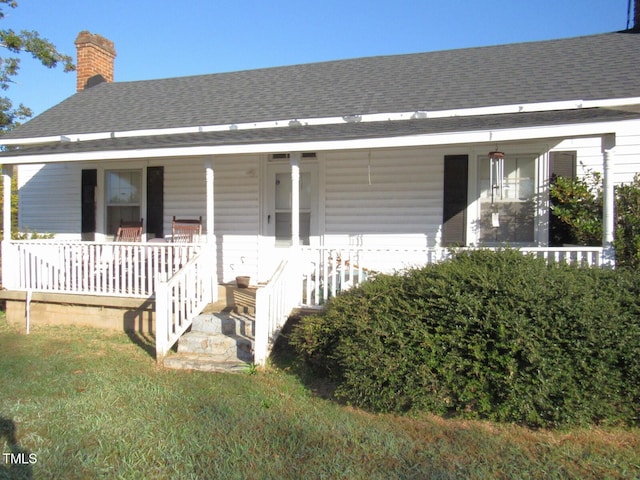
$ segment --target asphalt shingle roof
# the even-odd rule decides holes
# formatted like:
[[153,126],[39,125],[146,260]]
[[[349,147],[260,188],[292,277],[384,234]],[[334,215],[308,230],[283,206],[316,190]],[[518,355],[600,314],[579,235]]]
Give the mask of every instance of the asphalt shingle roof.
[[620,32],[565,39],[425,53],[364,58],[226,73],[132,82],[103,83],[74,95],[8,134],[5,138],[22,138],[102,132],[212,125],[363,114],[438,110],[553,101],[640,97],[640,78],[638,67],[640,56],[640,34]]

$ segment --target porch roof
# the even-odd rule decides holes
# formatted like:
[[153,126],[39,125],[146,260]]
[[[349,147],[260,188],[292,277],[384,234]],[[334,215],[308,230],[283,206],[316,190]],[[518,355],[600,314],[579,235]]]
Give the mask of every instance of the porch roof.
[[[6,135],[4,139],[30,139],[50,136],[232,124],[401,112],[431,111],[576,100],[593,100],[640,97],[640,77],[637,73],[637,61],[640,56],[640,34],[619,32],[574,38],[424,53],[364,58],[236,72],[133,82],[103,83],[81,91]],[[301,136],[379,135],[385,130],[457,129],[455,121],[388,124],[304,129],[310,133],[296,132]],[[215,142],[262,142],[266,136],[286,136],[285,129],[271,132],[236,132],[195,137]],[[187,139],[172,136],[167,142],[171,143]],[[491,121],[486,116],[481,122]],[[121,140],[112,145],[123,145]]]
[[323,142],[347,140],[403,137],[407,136],[525,128],[532,127],[547,127],[557,125],[575,125],[640,119],[640,112],[637,108],[623,109],[588,108],[573,110],[459,117],[352,123],[221,131],[147,136],[128,136],[86,141],[45,143],[22,147],[0,153],[0,158],[31,156],[133,150],[206,146],[232,146],[289,143]]

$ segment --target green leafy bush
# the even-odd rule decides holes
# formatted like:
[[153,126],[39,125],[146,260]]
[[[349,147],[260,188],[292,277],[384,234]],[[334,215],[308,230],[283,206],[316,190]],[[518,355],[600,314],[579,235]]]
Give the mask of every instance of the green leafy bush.
[[492,252],[484,250],[458,254],[453,260],[391,276],[383,275],[331,300],[322,314],[304,318],[292,334],[291,343],[311,363],[338,382],[337,394],[352,404],[375,411],[398,412],[425,410],[440,414],[518,423],[539,427],[609,423],[638,424],[640,413],[640,280],[635,272],[581,268],[547,263],[510,250]]
[[636,174],[632,183],[628,184],[624,184],[616,187],[616,229],[614,245],[616,252],[616,260],[618,265],[630,267],[636,269],[640,267],[640,175]]
[[40,233],[33,231],[28,230],[24,231],[12,231],[12,240],[34,240],[51,239],[55,238],[55,235],[51,233]]
[[588,171],[583,177],[575,178],[561,177],[554,177],[550,185],[551,212],[558,222],[552,221],[552,238],[552,243],[559,244],[563,243],[594,246],[602,244],[603,229],[602,225],[603,211],[602,178],[601,173]]
[[[578,178],[555,177],[550,184],[550,193],[552,217],[550,221],[550,241],[552,245],[574,244],[581,245],[602,245],[603,228],[602,223],[603,211],[602,176],[597,172],[588,171],[585,176]],[[615,204],[616,218],[614,246],[617,266],[639,269],[640,265],[640,174],[636,174],[631,183],[618,185],[615,189]]]

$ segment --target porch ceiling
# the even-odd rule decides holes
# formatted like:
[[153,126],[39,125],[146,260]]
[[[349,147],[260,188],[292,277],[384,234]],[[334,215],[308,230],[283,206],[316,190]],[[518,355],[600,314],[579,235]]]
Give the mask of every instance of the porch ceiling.
[[622,107],[616,109],[594,108],[509,114],[371,122],[251,129],[150,136],[117,137],[90,141],[58,142],[18,148],[0,153],[7,163],[11,157],[135,150],[213,146],[233,146],[287,143],[324,142],[350,140],[392,138],[419,135],[458,133],[540,127],[551,127],[555,125],[574,125],[640,119],[640,112]]

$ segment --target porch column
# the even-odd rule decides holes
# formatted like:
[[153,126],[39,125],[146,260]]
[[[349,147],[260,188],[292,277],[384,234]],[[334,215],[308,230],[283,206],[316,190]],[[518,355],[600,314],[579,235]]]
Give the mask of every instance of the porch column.
[[214,199],[214,162],[213,157],[205,161],[205,172],[206,186],[206,210],[207,242],[211,243],[215,243],[214,221],[215,221],[214,212],[215,208]]
[[211,295],[212,301],[218,300],[217,275],[217,245],[215,233],[215,214],[214,181],[215,177],[214,170],[214,160],[212,156],[211,158],[205,160],[206,201],[206,221],[207,229],[206,234],[207,246],[211,258],[210,262],[211,268]]
[[615,250],[613,245],[615,228],[615,205],[614,182],[613,178],[615,161],[613,149],[615,148],[615,135],[607,135],[602,137],[603,165],[603,237],[602,241],[603,249],[603,257],[602,261],[603,265],[611,266],[615,266]]
[[3,234],[1,247],[2,249],[2,284],[6,289],[12,286],[14,279],[9,277],[14,277],[15,268],[11,265],[15,257],[10,250],[11,246],[9,242],[11,238],[11,197],[12,181],[14,169],[12,165],[2,165],[3,196],[3,217],[2,221],[3,229]]
[[13,172],[13,165],[3,165],[2,169],[3,185],[3,240],[11,240],[11,195]]
[[299,246],[300,232],[299,218],[300,216],[299,212],[300,208],[300,172],[299,168],[300,158],[300,153],[290,153],[291,179],[291,217],[292,215],[291,224],[292,246],[297,247]]

